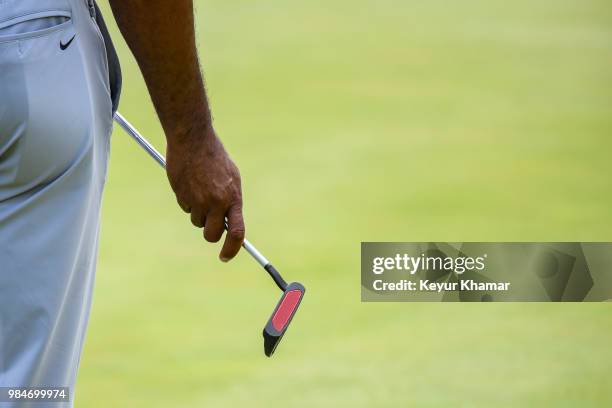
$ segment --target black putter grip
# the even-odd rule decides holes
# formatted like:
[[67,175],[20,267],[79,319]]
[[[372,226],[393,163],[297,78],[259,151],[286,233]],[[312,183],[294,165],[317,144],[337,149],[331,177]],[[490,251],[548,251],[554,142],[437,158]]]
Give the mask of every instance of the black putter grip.
[[272,264],[267,264],[264,268],[269,274],[275,282],[279,288],[283,291],[285,291],[287,287],[287,284],[280,274],[274,267]]

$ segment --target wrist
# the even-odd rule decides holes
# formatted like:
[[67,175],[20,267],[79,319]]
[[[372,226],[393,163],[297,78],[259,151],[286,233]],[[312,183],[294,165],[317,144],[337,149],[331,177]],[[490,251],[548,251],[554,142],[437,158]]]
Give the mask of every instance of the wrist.
[[164,129],[167,139],[167,145],[186,146],[192,146],[207,142],[216,139],[216,135],[214,130],[209,112],[203,113],[194,112],[181,120],[177,120],[169,129]]

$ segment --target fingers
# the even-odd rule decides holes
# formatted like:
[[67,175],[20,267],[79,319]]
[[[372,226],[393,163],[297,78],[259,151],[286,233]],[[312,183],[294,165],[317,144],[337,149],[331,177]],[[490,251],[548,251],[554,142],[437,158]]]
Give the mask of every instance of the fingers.
[[190,206],[184,201],[178,198],[178,195],[176,196],[177,202],[182,210],[186,213],[190,213],[191,211],[191,206]]
[[227,214],[228,220],[228,229],[224,243],[219,258],[220,256],[221,261],[226,262],[235,257],[240,249],[245,237],[245,228],[242,211],[242,207],[240,204],[236,204],[230,208]]
[[222,235],[225,228],[225,216],[223,212],[217,211],[213,211],[206,216],[206,221],[204,231],[204,238],[209,242],[213,243],[219,241]]
[[205,225],[206,219],[206,218],[203,213],[203,211],[199,208],[193,208],[191,211],[191,221],[193,225],[199,228],[201,228]]

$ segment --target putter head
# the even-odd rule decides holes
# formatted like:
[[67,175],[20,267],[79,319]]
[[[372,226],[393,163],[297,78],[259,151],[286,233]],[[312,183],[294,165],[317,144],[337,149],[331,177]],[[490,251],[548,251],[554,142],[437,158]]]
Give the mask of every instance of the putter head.
[[269,357],[273,354],[277,346],[287,329],[300,304],[305,292],[304,286],[296,281],[288,285],[277,305],[274,311],[270,317],[263,331],[264,343],[264,353]]

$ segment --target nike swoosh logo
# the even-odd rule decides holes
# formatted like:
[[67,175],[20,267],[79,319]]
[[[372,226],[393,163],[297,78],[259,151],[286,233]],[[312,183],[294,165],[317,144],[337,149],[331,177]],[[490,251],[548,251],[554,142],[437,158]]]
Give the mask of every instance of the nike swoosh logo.
[[60,49],[63,50],[67,49],[70,45],[76,36],[76,33],[68,42],[64,44],[60,39]]

